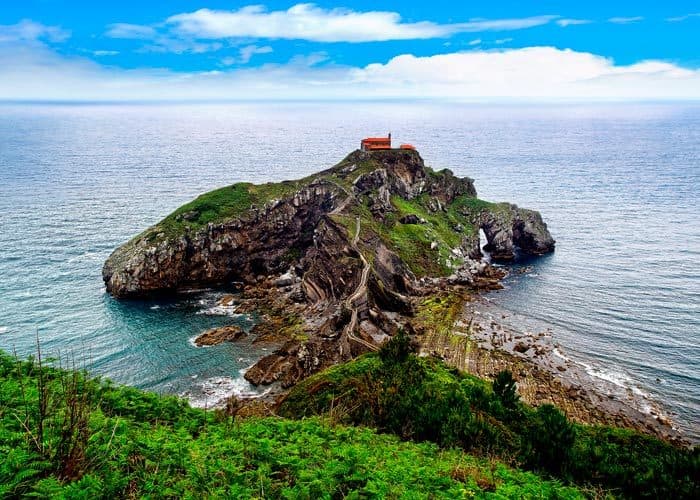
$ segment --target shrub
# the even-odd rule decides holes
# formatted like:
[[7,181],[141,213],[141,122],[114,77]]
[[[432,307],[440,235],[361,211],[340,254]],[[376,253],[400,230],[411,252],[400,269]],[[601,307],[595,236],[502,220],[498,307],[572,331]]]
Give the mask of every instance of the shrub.
[[548,403],[537,408],[532,424],[529,428],[527,435],[528,453],[529,464],[534,468],[541,468],[553,474],[558,475],[565,471],[570,461],[571,450],[575,439],[574,429],[560,410]]
[[511,372],[507,370],[503,370],[498,373],[495,378],[493,384],[493,390],[495,395],[506,409],[514,409],[519,401],[519,397],[517,393],[517,387],[516,382],[513,378]]
[[400,363],[405,362],[409,355],[417,352],[418,344],[411,339],[402,328],[395,335],[380,348],[379,355],[383,362],[388,363]]
[[522,464],[529,469],[545,472],[560,479],[628,496],[647,496],[659,498],[700,498],[696,477],[700,476],[700,452],[682,449],[634,431],[572,424],[555,406],[547,405],[534,409],[518,401],[512,374],[498,374],[492,388],[480,379],[457,371],[432,358],[421,358],[407,353],[406,339],[398,335],[379,355],[369,354],[349,363],[332,367],[299,383],[280,405],[279,414],[289,417],[327,413],[334,405],[352,409],[344,414],[344,422],[372,426],[382,431],[393,433],[405,439],[433,441],[444,447],[457,447],[486,456],[496,456],[507,462]]

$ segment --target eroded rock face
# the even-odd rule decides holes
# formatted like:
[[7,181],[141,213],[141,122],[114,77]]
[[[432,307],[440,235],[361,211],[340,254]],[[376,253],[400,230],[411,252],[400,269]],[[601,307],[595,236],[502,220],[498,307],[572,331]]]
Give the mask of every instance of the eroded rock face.
[[490,252],[493,259],[506,261],[514,259],[517,250],[530,255],[542,255],[553,251],[555,247],[555,242],[542,219],[541,215],[536,211],[519,208],[514,204],[494,212],[484,212],[481,216],[480,227],[484,232],[488,243],[485,249]]
[[333,210],[343,197],[339,187],[330,183],[320,182],[308,186],[286,199],[273,202],[259,209],[251,209],[240,218],[216,225],[212,224],[194,234],[186,234],[176,238],[161,239],[154,243],[144,237],[120,247],[109,257],[103,268],[103,277],[108,293],[120,298],[140,297],[176,291],[183,288],[221,285],[233,281],[251,282],[259,275],[285,272],[288,268],[290,250],[302,253],[313,244],[314,230],[324,215]]
[[238,326],[234,325],[224,326],[225,327],[213,328],[206,331],[193,340],[196,346],[211,346],[220,344],[224,342],[233,342],[245,336],[245,332]]

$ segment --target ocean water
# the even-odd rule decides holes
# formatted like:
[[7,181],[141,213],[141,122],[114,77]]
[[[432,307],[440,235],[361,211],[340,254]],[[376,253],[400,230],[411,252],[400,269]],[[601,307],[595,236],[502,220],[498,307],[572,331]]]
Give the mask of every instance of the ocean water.
[[266,182],[301,177],[335,164],[367,135],[392,132],[397,141],[414,143],[428,164],[474,178],[481,198],[512,202],[541,211],[558,243],[555,254],[515,264],[528,272],[510,274],[504,290],[490,296],[499,306],[529,318],[534,327],[549,328],[565,353],[587,364],[595,375],[648,394],[662,403],[682,429],[697,440],[700,432],[700,104],[489,105],[399,102],[393,103],[322,103],[147,105],[72,105],[0,104],[0,348],[23,355],[34,352],[38,336],[44,353],[143,389],[188,395],[198,404],[209,404],[225,393],[255,391],[241,379],[241,372],[265,352],[247,342],[197,349],[190,340],[201,331],[233,320],[247,329],[255,319],[215,308],[218,293],[185,297],[176,301],[116,301],[105,295],[100,270],[111,250],[203,191],[238,181]]

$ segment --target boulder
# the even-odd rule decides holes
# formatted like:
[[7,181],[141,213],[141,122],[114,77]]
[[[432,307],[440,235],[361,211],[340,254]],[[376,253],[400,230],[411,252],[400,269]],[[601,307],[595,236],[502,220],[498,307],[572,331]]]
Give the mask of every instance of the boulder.
[[245,335],[245,332],[239,326],[233,325],[210,329],[199,335],[194,341],[195,345],[200,346],[210,346],[217,345],[225,341],[230,342],[236,341]]

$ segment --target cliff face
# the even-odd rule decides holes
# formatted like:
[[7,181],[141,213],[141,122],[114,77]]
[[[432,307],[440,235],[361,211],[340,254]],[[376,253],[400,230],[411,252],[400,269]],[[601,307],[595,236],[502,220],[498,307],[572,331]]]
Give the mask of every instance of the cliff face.
[[[512,259],[517,251],[538,255],[554,250],[554,243],[539,213],[506,204],[495,204],[478,200],[472,179],[455,177],[449,170],[436,172],[426,167],[417,151],[394,150],[371,152],[355,151],[334,167],[299,181],[263,185],[239,184],[203,195],[115,251],[104,265],[103,276],[108,292],[118,298],[144,297],[186,289],[242,283],[248,296],[259,297],[252,308],[279,301],[276,312],[295,310],[296,335],[249,371],[247,377],[256,384],[282,380],[286,385],[332,363],[373,348],[401,328],[410,329],[415,299],[427,282],[473,284],[489,267],[480,263],[479,230],[484,230],[493,258]],[[273,295],[260,295],[263,288]]]
[[234,281],[251,282],[258,276],[286,271],[295,253],[302,254],[313,242],[314,232],[322,217],[334,209],[341,200],[342,191],[338,186],[321,179],[300,189],[284,199],[272,199],[259,208],[252,207],[233,219],[216,223],[210,222],[197,231],[185,230],[182,234],[171,237],[160,236],[158,225],[142,236],[117,249],[103,266],[103,276],[108,292],[117,297],[137,297],[176,291],[184,288],[221,285]]

